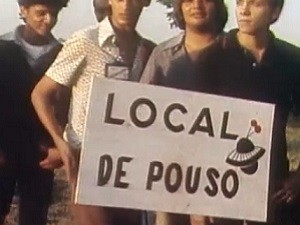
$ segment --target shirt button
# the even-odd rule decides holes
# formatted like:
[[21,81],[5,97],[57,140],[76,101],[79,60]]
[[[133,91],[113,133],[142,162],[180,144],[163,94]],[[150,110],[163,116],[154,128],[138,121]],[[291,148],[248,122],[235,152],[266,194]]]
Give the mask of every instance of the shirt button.
[[252,65],[252,67],[255,67],[253,68],[257,67],[257,63],[255,62],[253,62]]

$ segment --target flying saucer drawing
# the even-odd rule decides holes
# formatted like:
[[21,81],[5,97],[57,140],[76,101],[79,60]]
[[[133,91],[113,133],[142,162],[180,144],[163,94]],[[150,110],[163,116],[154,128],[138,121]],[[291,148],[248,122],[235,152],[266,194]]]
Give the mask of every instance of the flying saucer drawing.
[[249,138],[252,134],[256,133],[260,133],[262,129],[260,125],[258,124],[256,120],[251,120],[250,127],[247,136],[239,139],[236,148],[230,152],[226,159],[227,163],[233,166],[240,167],[242,171],[246,173],[247,174],[253,174],[257,171],[258,167],[258,160],[263,156],[265,152],[264,148],[259,146],[255,146],[251,140]]

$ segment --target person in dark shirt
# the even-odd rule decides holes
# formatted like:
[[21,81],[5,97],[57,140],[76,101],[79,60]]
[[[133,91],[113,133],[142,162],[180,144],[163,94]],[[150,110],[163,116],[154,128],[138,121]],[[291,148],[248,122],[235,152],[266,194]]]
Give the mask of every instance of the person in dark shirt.
[[160,44],[154,49],[141,78],[141,83],[146,83],[169,87],[194,91],[199,91],[199,83],[196,76],[193,76],[198,68],[199,60],[203,59],[204,60],[214,52],[219,49],[219,40],[223,32],[224,27],[227,21],[228,16],[226,7],[223,1],[195,0],[190,1],[180,0],[173,1],[175,17],[178,25],[184,32]]
[[[300,81],[300,49],[297,47],[277,38],[269,29],[271,24],[279,18],[284,2],[283,0],[237,0],[236,13],[239,29],[235,29],[229,32],[225,37],[223,41],[223,50],[214,58],[207,62],[207,68],[214,77],[214,93],[216,94],[275,104],[275,110],[272,137],[270,177],[269,194],[269,202],[268,223],[263,223],[247,221],[247,224],[278,224],[293,225],[300,224],[299,208],[300,188],[300,173],[298,170],[292,177],[289,173],[289,165],[287,157],[286,128],[288,117],[290,113],[298,114],[300,105],[300,93],[299,89]],[[244,221],[239,221],[220,219],[215,219],[215,224],[220,225],[231,225],[238,224],[242,225]]]
[[[1,123],[1,128],[4,129],[3,124],[9,124],[13,120],[24,119],[20,117],[27,116],[30,108],[28,106],[28,94],[31,90],[33,86],[32,82],[33,78],[29,75],[30,73],[30,68],[25,58],[22,53],[22,51],[14,42],[10,41],[4,41],[0,40],[0,67],[1,71],[0,75],[1,83],[0,81],[1,89],[0,87],[1,115],[0,119]],[[24,76],[20,76],[24,74],[28,75],[28,77]],[[1,140],[3,138],[0,136]]]
[[[275,37],[269,29],[271,24],[279,18],[283,5],[283,0],[237,0],[237,6],[236,10],[239,29],[230,32],[222,37],[213,45],[214,47],[204,51],[196,58],[195,62],[186,69],[182,69],[186,58],[181,55],[167,61],[168,57],[160,57],[169,53],[173,54],[178,51],[178,47],[168,52],[168,48],[164,47],[159,52],[157,47],[148,61],[154,63],[149,69],[156,71],[152,73],[146,69],[142,78],[142,82],[177,88],[257,101],[275,104],[275,110],[272,140],[271,167],[270,175],[268,224],[288,224],[295,225],[300,224],[299,217],[299,200],[300,184],[299,171],[293,176],[289,176],[285,131],[289,113],[293,112],[297,114],[299,110],[300,60],[300,49]],[[244,221],[214,218],[214,225],[242,225]],[[248,221],[247,224],[266,224]]]
[[[148,62],[141,78],[140,82],[179,89],[193,91],[211,93],[214,86],[213,77],[209,75],[205,68],[199,68],[199,64],[206,65],[206,61],[219,52],[220,46],[220,41],[228,16],[226,7],[224,1],[214,0],[175,0],[173,3],[175,17],[178,25],[184,32],[162,43],[155,48]],[[209,224],[209,218],[201,215],[192,215],[192,216],[168,213],[157,212],[157,225],[184,225],[186,224],[199,225]],[[201,76],[197,75],[200,70]]]
[[53,184],[53,169],[62,165],[62,163],[59,153],[55,148],[48,133],[40,122],[31,103],[30,98],[32,89],[55,58],[62,46],[54,37],[51,32],[57,21],[58,14],[62,8],[66,6],[68,0],[18,0],[20,14],[20,18],[25,22],[13,31],[0,36],[1,41],[1,78],[1,94],[0,99],[1,103],[0,146],[0,154],[2,161],[0,169],[0,224],[4,224],[4,219],[9,211],[16,184],[17,184],[20,198],[19,205],[19,224],[24,225],[44,225],[47,221],[47,214],[51,199],[51,195]]
[[0,100],[1,104],[0,133],[0,153],[2,160],[0,167],[0,224],[3,224],[5,218],[9,211],[16,183],[18,180],[21,199],[20,202],[20,212],[19,216],[20,224],[41,224],[41,216],[45,221],[47,214],[46,205],[42,202],[46,201],[49,203],[51,194],[51,190],[48,186],[52,186],[52,172],[41,169],[38,164],[41,159],[42,154],[37,154],[36,131],[37,124],[33,109],[30,103],[30,93],[33,88],[35,77],[32,76],[31,69],[23,55],[22,50],[14,42],[0,41]]

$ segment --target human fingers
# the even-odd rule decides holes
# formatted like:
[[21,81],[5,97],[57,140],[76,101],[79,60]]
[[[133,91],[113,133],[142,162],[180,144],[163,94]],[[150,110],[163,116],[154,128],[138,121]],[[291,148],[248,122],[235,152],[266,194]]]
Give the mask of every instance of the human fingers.
[[49,162],[47,161],[49,160],[45,159],[39,162],[39,166],[42,168],[45,168]]
[[71,168],[70,172],[71,180],[72,183],[75,183],[77,179],[78,169],[78,164],[76,155],[72,155],[70,165],[71,163]]
[[292,191],[288,189],[283,189],[278,192],[277,193],[273,198],[273,200],[277,203],[289,203],[293,201],[294,197],[293,197],[294,195]]
[[70,173],[70,164],[69,159],[65,152],[61,152],[61,156],[63,163],[64,167],[63,167],[65,171],[67,180],[69,183],[71,179],[70,176],[71,178]]
[[277,203],[280,203],[284,201],[284,200],[287,196],[287,190],[285,189],[281,189],[272,196],[272,200]]
[[70,166],[67,164],[65,164],[64,167],[67,179],[68,183],[71,183],[71,177]]
[[295,199],[291,196],[289,196],[286,200],[287,205],[288,204],[291,204],[294,200]]
[[39,163],[39,165],[42,169],[53,170],[62,166],[63,165],[59,162],[54,162],[47,159],[44,160]]
[[290,204],[294,202],[297,197],[297,194],[293,191],[291,190],[288,194],[288,195],[285,200],[287,204]]
[[40,166],[41,168],[47,170],[53,170],[53,167],[50,165],[52,164],[46,163],[45,163],[41,165],[40,163]]
[[67,160],[66,158],[66,165],[67,171],[66,171],[69,183],[74,183],[76,182],[77,174],[77,161],[74,155],[70,152],[66,155]]

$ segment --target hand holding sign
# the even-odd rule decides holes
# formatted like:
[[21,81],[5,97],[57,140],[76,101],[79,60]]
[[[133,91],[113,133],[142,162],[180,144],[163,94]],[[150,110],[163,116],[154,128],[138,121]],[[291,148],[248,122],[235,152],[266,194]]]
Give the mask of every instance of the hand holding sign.
[[300,179],[299,174],[296,173],[291,175],[288,179],[284,181],[282,188],[278,191],[276,192],[272,199],[275,203],[280,204],[284,203],[291,204],[296,200],[299,200],[300,196]]

